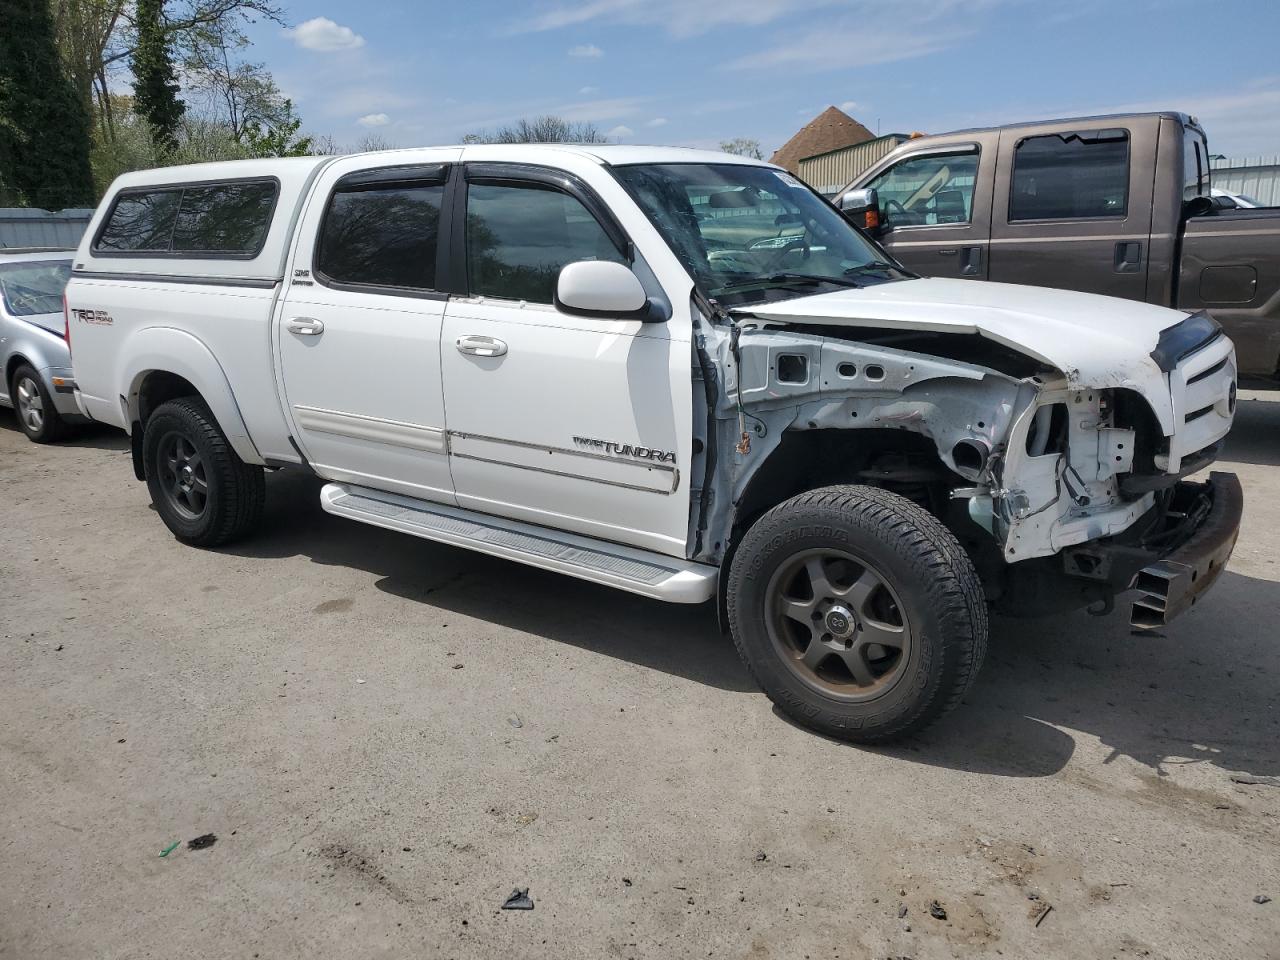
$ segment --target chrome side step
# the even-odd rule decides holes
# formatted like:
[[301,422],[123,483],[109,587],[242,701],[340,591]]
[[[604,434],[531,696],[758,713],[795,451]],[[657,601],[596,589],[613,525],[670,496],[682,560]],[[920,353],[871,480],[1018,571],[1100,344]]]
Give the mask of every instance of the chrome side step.
[[328,513],[423,538],[473,550],[669,602],[696,603],[706,601],[714,595],[718,571],[715,567],[533,525],[348,484],[330,483],[321,488],[321,505]]

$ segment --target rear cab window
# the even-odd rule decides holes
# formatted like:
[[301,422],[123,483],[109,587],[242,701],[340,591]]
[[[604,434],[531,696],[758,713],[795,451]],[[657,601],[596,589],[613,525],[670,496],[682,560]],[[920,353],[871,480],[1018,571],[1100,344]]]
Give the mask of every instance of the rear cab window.
[[184,184],[122,190],[116,197],[93,244],[94,255],[103,257],[120,256],[251,259],[259,255],[265,242],[280,189],[277,180],[271,179]]
[[1015,148],[1009,208],[1009,221],[1071,219],[1122,218],[1127,214],[1129,177],[1129,132],[1122,129],[1105,129],[1026,137]]

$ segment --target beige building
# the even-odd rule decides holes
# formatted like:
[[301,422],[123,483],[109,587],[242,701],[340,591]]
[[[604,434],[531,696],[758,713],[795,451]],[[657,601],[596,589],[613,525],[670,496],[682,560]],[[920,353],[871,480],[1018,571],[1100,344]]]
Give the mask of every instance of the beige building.
[[866,127],[834,106],[830,106],[801,129],[771,157],[771,161],[799,176],[801,160],[874,139],[873,135]]
[[878,137],[800,160],[797,175],[804,182],[825,195],[832,196],[903,142],[909,139],[908,135],[895,133]]

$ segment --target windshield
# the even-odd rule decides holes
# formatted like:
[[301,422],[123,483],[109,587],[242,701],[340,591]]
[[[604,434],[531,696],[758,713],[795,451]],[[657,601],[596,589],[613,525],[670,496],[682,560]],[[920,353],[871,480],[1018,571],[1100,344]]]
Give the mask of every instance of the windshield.
[[739,305],[902,279],[912,276],[877,250],[842,215],[789,173],[771,168],[729,164],[625,165],[613,169],[695,279],[702,293],[727,305]]
[[63,308],[62,296],[71,272],[71,260],[57,260],[13,263],[0,265],[0,292],[6,309],[12,316],[22,317],[61,312]]

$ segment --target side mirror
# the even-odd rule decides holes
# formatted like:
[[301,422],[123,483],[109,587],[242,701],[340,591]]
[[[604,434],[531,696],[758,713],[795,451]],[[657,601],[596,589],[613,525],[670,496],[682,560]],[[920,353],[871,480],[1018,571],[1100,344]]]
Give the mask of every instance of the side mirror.
[[608,261],[581,261],[567,264],[560,272],[556,285],[555,304],[558,309],[569,314],[607,319],[627,319],[649,321],[667,320],[667,316],[658,316],[640,281],[631,269],[624,265]]
[[852,223],[870,232],[878,231],[881,226],[878,192],[875,188],[865,188],[846,191],[837,202],[839,208]]
[[1197,196],[1183,202],[1183,218],[1188,219],[1207,215],[1216,211],[1218,207],[1213,197]]

